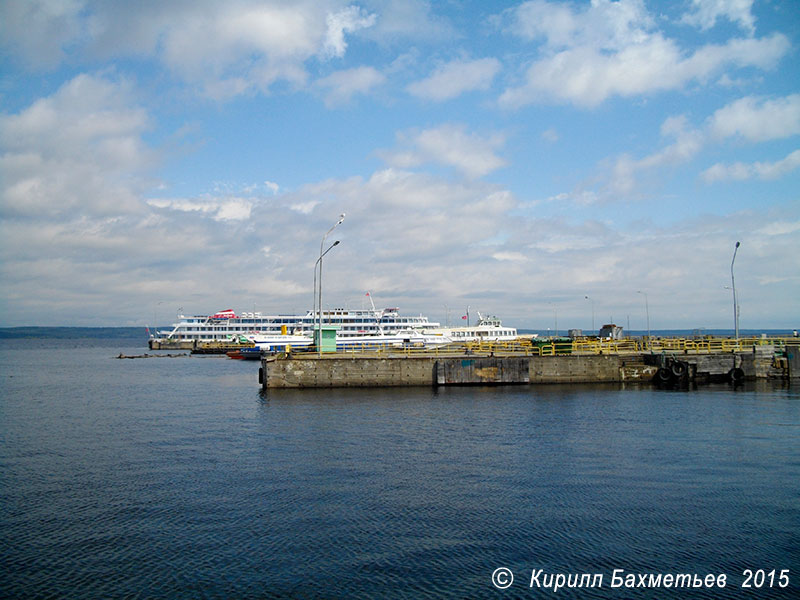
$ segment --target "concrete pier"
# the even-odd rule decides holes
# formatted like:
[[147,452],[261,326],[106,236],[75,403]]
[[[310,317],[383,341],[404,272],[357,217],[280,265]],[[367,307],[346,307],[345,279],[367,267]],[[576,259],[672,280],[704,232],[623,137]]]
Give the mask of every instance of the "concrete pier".
[[734,377],[751,379],[783,376],[783,370],[775,366],[774,352],[742,352],[667,356],[652,353],[600,354],[580,354],[545,356],[451,355],[441,353],[421,354],[397,354],[369,353],[347,354],[336,353],[319,356],[312,354],[278,355],[263,358],[259,374],[259,381],[263,389],[284,388],[381,387],[394,386],[497,385],[552,383],[654,382],[660,369],[675,371],[671,381],[691,379],[700,381],[719,380]]

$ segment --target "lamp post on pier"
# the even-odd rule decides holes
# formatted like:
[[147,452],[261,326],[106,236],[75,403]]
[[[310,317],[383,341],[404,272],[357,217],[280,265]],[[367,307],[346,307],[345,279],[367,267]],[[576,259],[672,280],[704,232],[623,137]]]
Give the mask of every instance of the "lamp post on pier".
[[739,316],[738,305],[735,286],[734,275],[734,264],[737,252],[740,245],[740,241],[736,241],[735,247],[731,264],[731,285],[733,296],[734,321],[735,327],[735,338],[738,343],[739,335]]
[[341,242],[337,240],[326,249],[317,260],[314,267],[314,300],[312,313],[314,324],[316,324],[317,306],[316,307],[317,297],[317,268],[321,263],[321,259],[334,247]]
[[164,303],[164,301],[159,301],[155,304],[154,309],[154,330],[156,333],[156,337],[158,337],[157,335],[158,331],[157,322],[157,314],[158,308],[160,305]]
[[[321,356],[321,345],[322,333],[321,329],[322,323],[322,258],[330,249],[339,243],[338,241],[325,251],[323,252],[324,243],[329,234],[342,223],[345,217],[344,212],[340,216],[338,221],[326,232],[322,238],[320,246],[320,255],[318,260],[319,266],[319,278],[318,301],[317,305],[319,318],[318,339],[318,355]],[[316,266],[315,268],[315,275],[316,273]]]
[[640,291],[636,292],[640,294],[643,294],[645,298],[646,314],[647,321],[648,339],[648,346],[649,346],[651,334],[650,329],[649,313],[649,309],[648,296],[646,292]]
[[591,302],[592,322],[592,333],[594,332],[595,328],[595,318],[594,303],[593,299],[586,295],[585,298]]

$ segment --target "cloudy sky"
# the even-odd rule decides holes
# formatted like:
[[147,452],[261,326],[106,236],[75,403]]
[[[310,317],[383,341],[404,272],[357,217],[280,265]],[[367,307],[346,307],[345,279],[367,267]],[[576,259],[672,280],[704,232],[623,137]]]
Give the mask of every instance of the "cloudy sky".
[[742,242],[734,265],[742,328],[794,328],[800,325],[800,11],[797,0],[558,1],[290,0],[172,1],[11,0],[0,3],[0,325],[140,325],[173,322],[177,313],[202,314],[228,308],[283,314],[311,309],[314,269],[323,235],[346,212],[344,222],[326,239],[342,241],[324,260],[324,305],[359,308],[369,291],[376,304],[458,325],[465,311],[491,313],[520,328],[585,328],[610,321],[645,330],[647,303],[652,328],[733,327],[731,262],[736,241]]

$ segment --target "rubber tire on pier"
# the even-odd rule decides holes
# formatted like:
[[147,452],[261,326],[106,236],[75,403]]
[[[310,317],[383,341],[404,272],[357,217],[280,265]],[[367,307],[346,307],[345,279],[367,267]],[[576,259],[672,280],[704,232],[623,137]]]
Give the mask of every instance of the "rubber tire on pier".
[[743,369],[736,367],[731,369],[728,373],[728,379],[732,384],[737,385],[743,383],[745,376]]
[[687,373],[688,369],[687,364],[679,361],[674,361],[671,366],[671,370],[673,375],[678,379],[684,377]]
[[662,385],[668,385],[672,382],[673,374],[671,370],[664,367],[658,369],[656,376],[656,380],[657,384]]

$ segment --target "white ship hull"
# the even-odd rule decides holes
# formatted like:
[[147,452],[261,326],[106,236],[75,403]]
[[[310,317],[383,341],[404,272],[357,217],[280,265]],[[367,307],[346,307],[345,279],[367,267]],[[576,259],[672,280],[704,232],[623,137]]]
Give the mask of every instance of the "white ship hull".
[[[170,331],[160,331],[151,338],[157,341],[182,342],[201,342],[226,341],[232,338],[259,336],[263,337],[296,336],[311,339],[313,331],[320,319],[318,313],[309,311],[303,315],[263,315],[259,313],[245,313],[237,314],[231,309],[208,316],[182,316]],[[396,307],[381,310],[372,309],[360,310],[335,309],[323,311],[321,317],[324,325],[333,325],[337,327],[337,338],[351,339],[375,336],[397,335],[408,330],[420,332],[424,329],[439,327],[439,323],[431,322],[424,316],[403,316]]]
[[[413,331],[408,331],[397,334],[350,336],[341,336],[337,334],[336,345],[338,350],[357,349],[368,349],[383,347],[412,347],[429,348],[452,343],[453,339],[441,334],[425,334]],[[266,336],[252,335],[247,338],[263,351],[268,352],[285,351],[289,349],[307,349],[313,346],[313,339],[306,336],[290,335]]]

